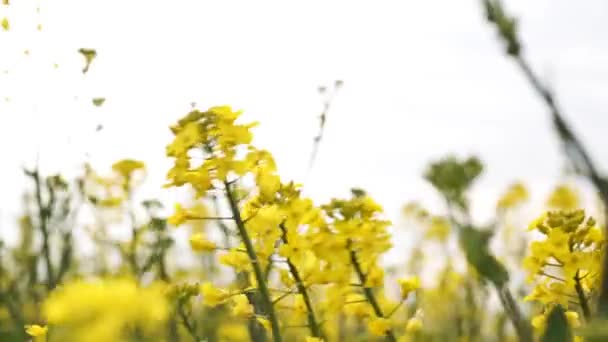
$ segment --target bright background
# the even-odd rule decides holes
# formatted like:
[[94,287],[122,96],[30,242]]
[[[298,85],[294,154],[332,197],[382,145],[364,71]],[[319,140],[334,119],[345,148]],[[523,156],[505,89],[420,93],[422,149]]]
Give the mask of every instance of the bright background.
[[[485,22],[478,1],[228,1],[57,0],[47,1],[17,1],[1,9],[0,16],[10,19],[11,32],[0,32],[0,141],[3,165],[0,169],[0,232],[12,230],[20,205],[19,197],[25,180],[19,167],[34,164],[38,154],[42,171],[75,173],[85,160],[103,169],[119,158],[136,158],[146,161],[150,174],[141,196],[161,198],[172,203],[180,198],[178,190],[159,190],[170,162],[164,157],[164,148],[171,138],[167,126],[189,111],[191,101],[203,109],[225,103],[246,111],[244,119],[262,122],[255,131],[257,144],[273,151],[284,179],[304,180],[322,103],[316,87],[345,81],[330,110],[324,139],[314,169],[306,180],[306,192],[317,200],[346,195],[352,186],[366,188],[396,220],[403,203],[416,199],[435,209],[442,208],[434,192],[421,176],[427,162],[452,152],[464,157],[474,152],[486,162],[487,172],[473,190],[475,216],[481,219],[491,217],[497,197],[511,181],[521,179],[531,186],[533,197],[539,202],[562,177],[564,162],[545,107],[532,92],[514,64],[504,57],[495,30]],[[567,117],[602,166],[608,166],[608,149],[603,148],[608,124],[608,1],[510,0],[505,3],[520,20],[526,55],[557,94]],[[83,58],[76,51],[85,46],[99,52],[88,74],[82,75]],[[93,97],[108,98],[100,109],[90,104]],[[99,123],[105,128],[95,133]]]

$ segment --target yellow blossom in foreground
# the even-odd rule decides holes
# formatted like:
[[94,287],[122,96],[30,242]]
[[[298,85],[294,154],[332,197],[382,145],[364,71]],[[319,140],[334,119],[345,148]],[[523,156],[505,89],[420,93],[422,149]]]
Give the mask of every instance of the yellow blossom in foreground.
[[189,240],[191,248],[195,251],[200,252],[209,252],[215,250],[217,247],[215,243],[205,238],[204,234],[201,233],[197,233],[192,235]]
[[213,307],[223,303],[232,296],[227,290],[215,287],[212,283],[207,282],[202,284],[200,289],[203,297],[204,304],[208,306]]
[[398,281],[400,286],[402,299],[406,299],[410,293],[420,288],[420,281],[418,277],[411,277],[413,278],[405,279],[399,279]]
[[368,329],[373,335],[380,336],[384,336],[391,328],[391,323],[389,319],[377,317],[372,319],[368,322]]
[[140,287],[135,281],[128,279],[108,279],[99,281],[89,282],[78,281],[64,285],[53,292],[43,304],[43,312],[49,324],[55,328],[53,336],[57,341],[85,341],[98,342],[127,340],[131,338],[128,327],[137,327],[143,335],[153,334],[163,325],[169,314],[169,306],[163,294],[163,287],[157,284],[147,287]]
[[26,333],[31,336],[36,338],[45,337],[48,331],[48,327],[47,326],[33,325],[26,325],[25,328]]

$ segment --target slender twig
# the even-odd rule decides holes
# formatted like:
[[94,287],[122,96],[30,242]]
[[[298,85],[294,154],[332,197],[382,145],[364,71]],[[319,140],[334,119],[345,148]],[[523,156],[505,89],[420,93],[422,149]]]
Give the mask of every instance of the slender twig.
[[[318,338],[322,337],[322,333],[316,319],[312,302],[308,293],[307,289],[297,268],[291,261],[288,257],[287,259],[287,264],[290,272],[295,282],[297,290],[302,297],[305,304],[307,310],[307,314],[308,326],[310,328],[312,336]],[[279,226],[282,232],[282,240],[284,244],[289,244],[287,233],[287,229],[283,222]]]
[[35,198],[38,209],[39,223],[39,228],[41,232],[43,240],[42,243],[42,252],[46,266],[47,276],[47,288],[50,292],[55,286],[55,277],[50,252],[50,236],[48,224],[48,220],[51,214],[49,205],[44,203],[42,196],[42,183],[39,171],[37,168],[32,171],[25,171],[34,180],[35,186]]
[[195,327],[193,322],[190,322],[190,321],[183,308],[183,304],[179,302],[177,310],[183,324],[187,331],[195,342],[201,341],[201,339],[198,335],[196,331],[196,327]]
[[[380,318],[385,318],[381,308],[377,301],[373,292],[370,287],[364,286],[363,289],[364,295],[365,297],[372,307],[376,316]],[[350,255],[350,260],[357,275],[359,279],[362,284],[366,284],[367,276],[363,271],[361,266],[359,262],[355,251],[349,247]],[[390,342],[396,342],[397,340],[391,328],[386,333],[386,340]]]
[[532,328],[524,317],[519,307],[516,303],[509,289],[506,285],[498,286],[500,285],[495,284],[500,300],[515,329],[520,341],[523,342],[530,342],[534,341]]
[[244,244],[258,284],[261,301],[270,322],[272,330],[272,337],[274,342],[281,342],[282,340],[278,318],[275,312],[271,297],[265,280],[265,276],[256,253],[253,245],[241,216],[237,201],[236,200],[228,182],[225,182],[225,189],[227,198],[240,236]]
[[575,284],[575,290],[577,294],[580,306],[583,313],[583,315],[586,321],[589,321],[591,317],[591,312],[589,306],[588,299],[585,295],[584,290],[581,283],[581,279],[579,276],[579,271],[577,271],[574,278]]
[[[319,127],[317,135],[313,138],[313,145],[308,165],[307,174],[306,179],[311,171],[313,167],[316,160],[322,139],[323,139],[328,115],[331,105],[336,94],[338,89],[343,85],[342,81],[336,80],[334,84],[334,87],[332,92],[327,98],[323,100],[323,108],[319,117]],[[320,87],[319,91],[323,96],[328,90],[324,87]]]
[[399,308],[401,308],[405,301],[403,300],[398,303],[386,316],[390,318],[391,317],[396,313]]

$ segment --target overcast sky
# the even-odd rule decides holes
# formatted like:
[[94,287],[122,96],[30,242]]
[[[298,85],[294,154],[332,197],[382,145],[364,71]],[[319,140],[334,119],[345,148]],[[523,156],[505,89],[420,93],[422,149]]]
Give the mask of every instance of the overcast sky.
[[[201,108],[224,103],[245,111],[244,119],[262,122],[255,130],[257,144],[274,152],[283,178],[303,181],[321,106],[317,88],[343,79],[344,85],[333,103],[319,157],[306,185],[307,193],[319,200],[346,195],[352,186],[365,188],[384,205],[391,216],[396,218],[400,205],[416,198],[433,207],[437,203],[433,190],[420,178],[427,161],[452,153],[464,156],[474,152],[486,162],[487,172],[474,190],[475,210],[482,217],[490,215],[497,196],[511,182],[519,178],[531,185],[538,199],[558,180],[563,162],[544,106],[538,101],[513,63],[504,57],[494,29],[485,22],[477,0],[410,1],[180,1],[57,0],[47,1],[15,1],[9,8],[1,7],[0,17],[9,17],[11,32],[0,32],[0,143],[3,153],[0,174],[1,231],[13,226],[23,179],[19,167],[25,163],[31,165],[39,150],[43,171],[72,173],[87,159],[103,169],[119,158],[142,158],[149,166],[149,181],[142,192],[172,201],[180,197],[176,190],[159,190],[169,164],[163,149],[171,138],[167,126],[186,113],[194,101]],[[510,0],[505,3],[520,19],[525,52],[541,75],[553,86],[568,118],[598,160],[608,161],[608,150],[604,148],[608,117],[608,3],[604,0]],[[77,50],[84,47],[97,49],[98,56],[85,76],[81,71],[83,61]],[[91,97],[108,98],[101,109],[91,105]],[[95,134],[98,123],[105,128]]]

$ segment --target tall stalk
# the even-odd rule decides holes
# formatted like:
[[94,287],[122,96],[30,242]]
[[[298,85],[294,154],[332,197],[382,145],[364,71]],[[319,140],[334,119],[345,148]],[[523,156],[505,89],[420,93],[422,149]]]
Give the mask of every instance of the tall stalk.
[[237,201],[230,187],[230,183],[224,182],[226,194],[232,214],[240,236],[243,242],[252,266],[259,290],[261,302],[271,324],[273,341],[278,342],[282,341],[278,318],[275,311],[266,282],[264,273],[262,269],[254,248],[253,244],[245,226],[245,224],[241,216]]
[[[361,266],[359,262],[355,251],[351,249],[349,245],[350,259],[356,273],[363,288],[364,295],[366,299],[372,307],[376,316],[380,318],[385,318],[385,316],[371,288],[365,286],[367,279],[367,275],[363,271]],[[397,340],[391,328],[386,333],[386,340],[390,342],[396,342]]]
[[[309,295],[306,287],[298,270],[288,257],[287,263],[289,270],[295,282],[298,293],[302,296],[304,302],[307,310],[307,317],[309,328],[313,337],[322,338],[322,333],[320,327],[317,321],[314,313],[314,309]],[[288,244],[287,230],[283,223],[281,223],[280,228],[282,232],[282,239],[283,243]]]

